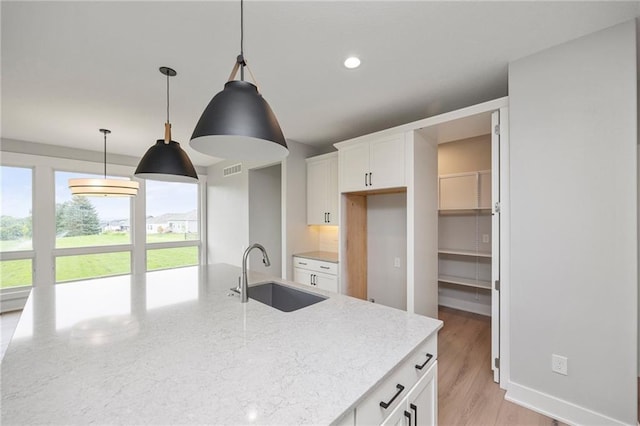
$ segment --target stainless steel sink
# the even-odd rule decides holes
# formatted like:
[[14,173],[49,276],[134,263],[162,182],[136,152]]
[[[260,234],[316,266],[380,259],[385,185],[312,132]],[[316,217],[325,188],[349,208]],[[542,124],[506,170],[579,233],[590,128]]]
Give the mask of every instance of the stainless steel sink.
[[254,286],[248,287],[248,297],[255,300],[284,312],[290,312],[295,311],[322,301],[328,298],[298,290],[294,288],[283,285],[273,282],[268,282]]

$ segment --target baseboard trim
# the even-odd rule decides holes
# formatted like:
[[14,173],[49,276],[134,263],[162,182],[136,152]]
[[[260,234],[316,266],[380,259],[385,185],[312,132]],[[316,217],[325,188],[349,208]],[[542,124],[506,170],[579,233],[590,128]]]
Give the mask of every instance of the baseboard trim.
[[572,403],[518,384],[510,382],[504,399],[567,424],[574,425],[616,425],[625,426],[628,424],[578,405]]
[[491,306],[475,303],[454,298],[440,295],[438,299],[438,304],[442,306],[465,311],[474,313],[479,314],[485,316],[491,316]]

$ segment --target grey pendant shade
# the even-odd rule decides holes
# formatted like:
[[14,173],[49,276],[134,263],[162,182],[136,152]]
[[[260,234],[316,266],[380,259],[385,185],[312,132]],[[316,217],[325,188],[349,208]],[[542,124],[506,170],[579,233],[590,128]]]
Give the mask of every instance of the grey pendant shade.
[[[224,159],[276,161],[288,156],[288,149],[284,136],[277,119],[270,106],[259,92],[257,86],[244,80],[244,70],[247,65],[243,53],[244,23],[243,0],[240,0],[240,29],[240,54],[237,58],[230,76],[222,91],[215,95],[202,114],[191,137],[190,146],[198,152]],[[233,79],[240,70],[240,80]]]
[[233,80],[226,83],[223,91],[219,92],[210,102],[203,113],[195,128],[189,145],[197,151],[224,159],[245,160],[273,160],[285,158],[289,151],[284,137],[275,115],[267,102],[259,93],[255,85],[246,81]]
[[173,69],[166,67],[161,67],[160,72],[167,76],[167,121],[165,124],[165,139],[161,139],[157,140],[156,144],[149,148],[140,161],[134,175],[139,178],[175,182],[197,182],[198,178],[194,167],[185,151],[181,148],[179,143],[171,140],[171,125],[169,121],[169,77],[178,75]]
[[140,178],[147,179],[180,182],[194,182],[198,181],[197,174],[189,158],[178,142],[171,141],[167,144],[164,139],[160,139],[151,147],[147,151],[139,163],[134,175]]

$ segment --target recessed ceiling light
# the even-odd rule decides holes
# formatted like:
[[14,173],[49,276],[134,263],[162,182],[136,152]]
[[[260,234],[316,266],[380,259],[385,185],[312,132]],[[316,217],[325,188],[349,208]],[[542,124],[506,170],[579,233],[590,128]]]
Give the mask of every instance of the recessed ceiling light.
[[349,69],[354,69],[360,66],[361,62],[359,58],[354,56],[350,57],[348,57],[344,62],[344,66]]

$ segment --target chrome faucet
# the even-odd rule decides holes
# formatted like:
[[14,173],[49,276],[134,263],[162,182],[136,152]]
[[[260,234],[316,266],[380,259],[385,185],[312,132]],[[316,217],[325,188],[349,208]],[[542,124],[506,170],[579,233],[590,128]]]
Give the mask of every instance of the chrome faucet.
[[264,247],[260,244],[254,243],[246,249],[243,256],[242,265],[242,279],[240,291],[241,299],[241,303],[245,303],[248,302],[248,290],[247,267],[247,259],[249,254],[252,249],[257,248],[262,251],[263,259],[263,263],[266,267],[270,267],[270,261],[267,253]]

